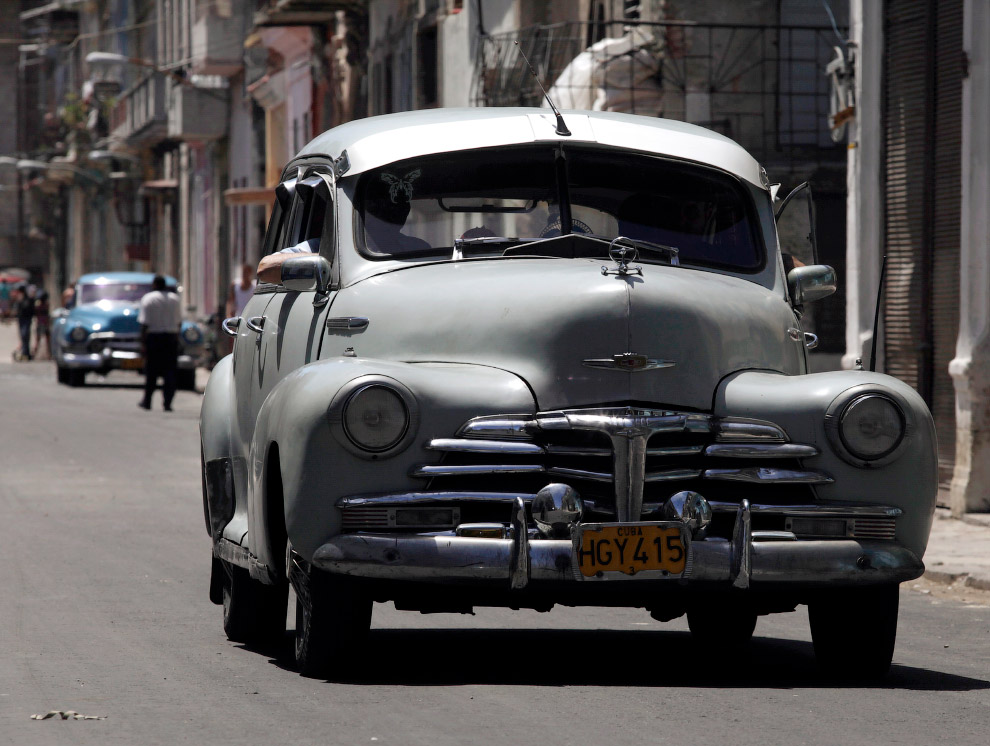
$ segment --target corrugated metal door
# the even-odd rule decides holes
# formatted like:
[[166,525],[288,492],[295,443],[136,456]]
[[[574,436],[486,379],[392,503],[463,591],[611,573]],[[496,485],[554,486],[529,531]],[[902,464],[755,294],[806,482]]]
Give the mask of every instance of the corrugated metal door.
[[885,140],[884,166],[885,252],[888,257],[888,279],[883,307],[886,371],[912,385],[925,398],[934,413],[939,441],[940,481],[951,480],[955,441],[954,390],[947,368],[954,354],[958,328],[962,46],[962,0],[887,0],[885,6],[885,38],[883,116]]
[[963,0],[943,0],[937,4],[935,58],[935,127],[933,147],[935,172],[932,176],[932,288],[931,292],[933,363],[931,405],[939,441],[939,462],[940,482],[947,487],[952,478],[955,450],[955,390],[947,368],[955,355],[959,324],[961,186],[962,128],[963,32]]

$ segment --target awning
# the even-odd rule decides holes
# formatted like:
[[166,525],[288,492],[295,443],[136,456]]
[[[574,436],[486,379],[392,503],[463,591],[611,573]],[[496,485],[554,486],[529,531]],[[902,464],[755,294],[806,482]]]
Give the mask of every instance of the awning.
[[156,180],[149,180],[142,183],[139,188],[142,190],[163,190],[178,189],[178,179],[158,179]]
[[261,205],[270,206],[275,201],[275,186],[271,187],[252,187],[232,188],[224,191],[224,203],[229,206],[250,205]]

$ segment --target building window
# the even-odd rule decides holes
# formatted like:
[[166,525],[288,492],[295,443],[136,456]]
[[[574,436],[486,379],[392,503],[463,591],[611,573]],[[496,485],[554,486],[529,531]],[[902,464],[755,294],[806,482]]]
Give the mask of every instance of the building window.
[[436,26],[431,26],[420,31],[417,36],[417,85],[418,95],[417,108],[431,108],[438,105],[438,75],[437,30]]

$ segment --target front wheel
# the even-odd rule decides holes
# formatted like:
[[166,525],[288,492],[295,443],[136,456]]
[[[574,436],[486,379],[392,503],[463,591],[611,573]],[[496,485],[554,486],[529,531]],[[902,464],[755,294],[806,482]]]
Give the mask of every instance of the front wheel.
[[67,368],[63,366],[57,366],[57,380],[59,384],[68,384],[69,382],[71,371]]
[[284,582],[276,585],[266,585],[250,578],[248,571],[241,567],[223,561],[224,574],[222,579],[223,627],[225,632],[231,641],[263,647],[277,644],[284,636],[286,618],[288,585]]
[[328,574],[306,565],[299,560],[293,558],[293,584],[297,595],[296,610],[295,655],[298,670],[304,676],[317,677],[343,673],[351,669],[355,654],[362,648],[361,644],[369,631],[372,613],[372,600],[360,592],[352,579]]
[[899,589],[897,583],[876,587],[839,590],[822,594],[809,604],[809,619],[816,658],[820,669],[828,676],[856,680],[874,680],[882,678],[889,670],[895,645],[899,600]]

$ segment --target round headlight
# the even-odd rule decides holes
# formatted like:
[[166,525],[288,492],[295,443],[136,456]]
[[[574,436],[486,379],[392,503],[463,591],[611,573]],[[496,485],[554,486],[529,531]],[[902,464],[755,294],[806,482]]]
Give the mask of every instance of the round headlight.
[[409,413],[401,397],[391,388],[380,385],[368,385],[352,394],[344,406],[342,419],[345,432],[348,438],[361,449],[372,452],[381,452],[393,447],[402,439],[406,432],[409,421]]
[[852,455],[865,461],[872,461],[882,458],[895,450],[902,440],[905,430],[905,419],[899,407],[889,398],[875,394],[868,394],[854,399],[846,407],[839,418],[839,432],[842,442]]
[[88,336],[88,331],[83,326],[76,326],[70,331],[69,335],[70,339],[74,342],[80,343],[86,340]]
[[185,342],[189,344],[195,344],[199,342],[202,336],[198,327],[194,326],[187,326],[182,331],[182,336]]

